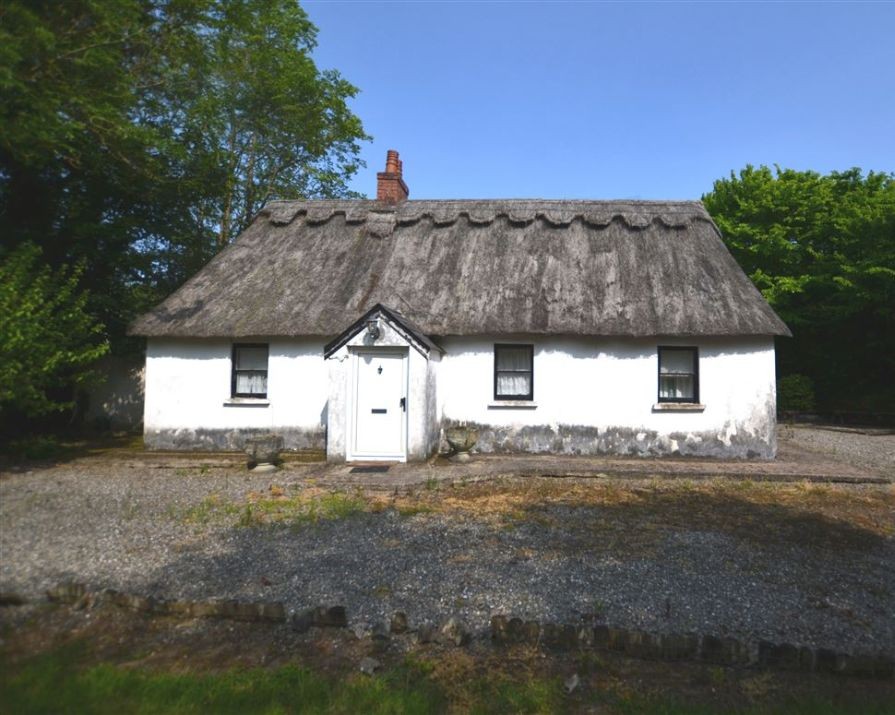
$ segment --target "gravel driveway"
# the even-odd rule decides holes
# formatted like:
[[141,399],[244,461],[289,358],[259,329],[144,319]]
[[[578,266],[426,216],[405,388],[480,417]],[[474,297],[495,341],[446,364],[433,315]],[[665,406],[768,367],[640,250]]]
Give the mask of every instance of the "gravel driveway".
[[414,624],[459,615],[475,629],[483,629],[494,612],[565,622],[594,618],[615,625],[658,631],[690,631],[833,648],[844,652],[895,652],[895,495],[888,485],[756,485],[749,481],[696,486],[684,480],[521,480],[419,490],[408,502],[348,495],[362,506],[337,518],[298,521],[257,519],[258,499],[281,493],[286,505],[321,491],[301,468],[272,475],[251,475],[232,467],[151,468],[112,459],[93,459],[5,477],[0,482],[0,589],[36,597],[60,580],[73,579],[90,585],[170,598],[233,598],[284,602],[291,610],[319,604],[345,604],[352,624],[368,624],[403,609]]

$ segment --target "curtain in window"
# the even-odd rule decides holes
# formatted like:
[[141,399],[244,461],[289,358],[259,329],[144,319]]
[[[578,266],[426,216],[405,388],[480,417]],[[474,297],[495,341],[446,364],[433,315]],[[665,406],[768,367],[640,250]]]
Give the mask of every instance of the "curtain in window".
[[694,380],[695,370],[694,362],[695,356],[692,350],[661,350],[660,361],[660,371],[659,390],[660,398],[675,399],[695,398]]
[[235,349],[235,393],[241,395],[267,395],[268,346],[240,346]]
[[266,373],[252,372],[238,372],[236,378],[236,392],[240,394],[266,394],[267,390],[267,377]]
[[497,391],[499,395],[527,395],[531,393],[531,376],[528,374],[499,374],[497,380]]
[[694,394],[693,375],[682,376],[662,375],[660,378],[660,398],[693,398]]
[[510,347],[500,347],[497,351],[497,394],[503,396],[525,396],[531,394],[532,390],[531,359],[531,350],[527,347],[514,348]]

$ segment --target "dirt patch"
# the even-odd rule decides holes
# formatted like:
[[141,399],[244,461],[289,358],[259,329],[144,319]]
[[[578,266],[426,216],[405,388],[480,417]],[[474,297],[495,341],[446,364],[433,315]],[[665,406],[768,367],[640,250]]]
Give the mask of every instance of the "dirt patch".
[[773,483],[723,479],[696,482],[651,480],[567,480],[522,478],[470,484],[464,487],[419,491],[386,499],[373,494],[367,498],[396,508],[404,513],[449,513],[456,511],[486,519],[519,523],[527,520],[554,527],[578,521],[597,534],[618,529],[632,537],[651,531],[694,528],[714,531],[770,545],[783,542],[819,549],[857,549],[873,546],[895,535],[895,487],[859,490],[835,484],[797,483]]

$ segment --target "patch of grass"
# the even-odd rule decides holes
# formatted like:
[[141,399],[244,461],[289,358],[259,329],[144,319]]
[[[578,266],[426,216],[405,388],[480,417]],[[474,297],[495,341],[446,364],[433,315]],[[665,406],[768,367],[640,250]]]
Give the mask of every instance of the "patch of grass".
[[214,493],[204,498],[201,502],[188,508],[181,512],[180,519],[184,522],[189,524],[204,525],[217,521],[228,519],[241,514],[239,506],[223,500],[219,494]]
[[204,674],[160,672],[122,668],[106,664],[84,668],[78,667],[85,647],[78,643],[35,657],[11,674],[5,668],[0,676],[0,710],[25,715],[32,713],[219,713],[223,714],[262,713],[426,713],[446,710],[444,695],[427,680],[425,673],[405,667],[371,679],[358,674],[339,681],[321,675],[309,669],[291,665],[271,670],[253,669]]
[[504,677],[481,676],[474,681],[471,688],[476,697],[469,712],[485,714],[494,713],[553,713],[565,711],[569,709],[564,700],[562,684],[558,678],[534,678],[521,681]]
[[270,524],[283,523],[298,527],[327,520],[344,519],[371,509],[371,505],[362,493],[324,492],[287,496],[284,489],[272,488],[270,496],[252,492],[244,503],[226,501],[217,494],[211,494],[195,505],[173,515],[188,524],[205,525],[212,523],[220,523],[249,528]]
[[345,519],[363,512],[367,509],[368,503],[361,493],[357,493],[352,495],[340,492],[326,493],[299,505],[291,519],[293,526],[299,526],[316,523],[323,520]]
[[[480,659],[465,648],[441,653],[411,653],[371,678],[357,672],[354,658],[345,666],[321,670],[307,662],[267,668],[214,667],[193,672],[175,652],[167,665],[151,668],[136,665],[137,652],[122,652],[123,666],[99,660],[88,639],[80,639],[23,660],[11,661],[0,651],[0,713],[46,713],[113,714],[122,713],[444,713],[533,713],[598,712],[610,715],[707,715],[717,713],[748,715],[882,715],[893,710],[878,682],[870,693],[863,693],[863,686],[845,688],[846,681],[827,684],[821,691],[814,690],[819,681],[793,690],[770,673],[747,673],[742,680],[734,670],[722,676],[711,672],[704,687],[695,690],[692,668],[672,675],[673,666],[640,665],[630,673],[625,661],[607,660],[589,652],[550,667],[538,651],[517,650]],[[563,680],[573,671],[581,676],[581,685],[571,696],[564,693]]]
[[400,516],[407,517],[416,516],[414,515],[431,513],[435,511],[434,507],[430,505],[422,503],[405,503],[396,506],[396,510]]
[[745,704],[736,708],[694,704],[667,698],[633,696],[626,698],[620,698],[612,700],[608,711],[620,715],[795,715],[892,715],[893,710],[891,706],[879,703],[855,702],[836,702],[831,699],[818,697],[796,698],[785,698],[780,702],[772,704],[752,705]]

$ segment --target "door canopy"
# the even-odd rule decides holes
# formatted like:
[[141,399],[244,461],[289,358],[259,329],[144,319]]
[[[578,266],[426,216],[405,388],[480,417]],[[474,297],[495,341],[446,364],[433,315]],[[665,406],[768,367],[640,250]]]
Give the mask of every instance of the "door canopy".
[[421,330],[395,310],[387,308],[381,304],[377,304],[353,323],[336,338],[324,347],[324,358],[328,358],[362,332],[366,333],[365,341],[374,346],[381,333],[384,322],[397,333],[412,347],[428,359],[429,355],[433,350],[443,353],[442,349],[425,335]]

